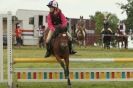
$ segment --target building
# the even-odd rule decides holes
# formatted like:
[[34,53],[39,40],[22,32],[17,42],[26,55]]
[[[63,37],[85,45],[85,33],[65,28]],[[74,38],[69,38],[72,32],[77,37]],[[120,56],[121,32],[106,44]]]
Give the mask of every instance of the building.
[[23,44],[26,45],[37,45],[38,43],[38,29],[40,25],[45,25],[47,28],[47,21],[46,19],[49,12],[47,11],[36,10],[32,10],[18,9],[16,13],[16,16],[18,20],[17,22],[21,25],[22,30],[23,34]]
[[[16,11],[16,15],[12,17],[13,31],[13,36],[14,34],[13,39],[15,45],[15,34],[16,24],[20,24],[20,26],[22,30],[22,34],[23,44],[26,45],[38,45],[38,38],[39,36],[38,29],[40,25],[45,25],[43,26],[47,27],[47,19],[46,19],[49,12],[50,11],[36,10],[31,10],[19,9]],[[87,28],[86,33],[87,31],[86,44],[89,45],[93,45],[95,41],[95,22],[92,21],[88,19],[85,19],[86,23],[86,30]],[[75,32],[77,21],[80,19],[76,18],[69,18],[70,25],[69,26],[70,31],[73,33]],[[6,34],[7,24],[7,18],[4,18],[3,20],[4,34]]]
[[[86,24],[86,32],[87,34],[86,34],[86,45],[94,45],[96,39],[96,37],[95,37],[95,22],[91,20],[88,19],[84,19]],[[70,22],[72,29],[74,35],[75,34],[75,30],[76,30],[76,25],[79,19],[76,18],[70,18],[71,21]],[[75,35],[74,36],[75,36]]]

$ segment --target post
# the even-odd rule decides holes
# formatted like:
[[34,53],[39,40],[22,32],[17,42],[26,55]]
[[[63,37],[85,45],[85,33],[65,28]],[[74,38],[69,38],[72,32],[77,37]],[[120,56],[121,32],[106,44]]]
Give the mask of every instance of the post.
[[2,82],[4,77],[3,76],[3,18],[1,14],[0,17],[0,81]]
[[39,27],[39,23],[38,25],[39,21],[39,17],[40,16],[36,15],[34,17],[34,37],[38,37],[38,31],[37,31]]
[[9,88],[12,88],[13,84],[12,86],[13,81],[12,76],[13,72],[12,68],[13,70],[12,61],[12,17],[11,12],[8,12],[7,19],[7,52],[8,56],[7,54],[8,64],[8,84]]

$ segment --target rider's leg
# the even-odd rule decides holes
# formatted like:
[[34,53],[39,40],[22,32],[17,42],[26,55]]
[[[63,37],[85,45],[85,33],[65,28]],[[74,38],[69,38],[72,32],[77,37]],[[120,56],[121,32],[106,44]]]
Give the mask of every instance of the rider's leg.
[[72,41],[69,41],[69,52],[70,54],[74,54],[77,53],[73,48],[73,46]]
[[[83,45],[86,46],[85,39],[86,38],[84,38]],[[85,37],[86,35],[84,34],[86,34],[84,30],[83,32],[83,36]]]
[[78,30],[77,27],[75,31],[77,34]]
[[84,37],[86,33],[85,32],[84,30],[83,33]]
[[70,33],[68,31],[67,34],[69,36],[69,40],[70,40],[68,44],[69,44],[69,52],[70,54],[74,54],[77,53],[77,52],[73,50],[72,39],[72,37]]
[[50,30],[47,37],[46,42],[46,47],[47,51],[45,55],[45,57],[49,57],[51,54],[51,46],[50,41],[53,34],[54,33]]

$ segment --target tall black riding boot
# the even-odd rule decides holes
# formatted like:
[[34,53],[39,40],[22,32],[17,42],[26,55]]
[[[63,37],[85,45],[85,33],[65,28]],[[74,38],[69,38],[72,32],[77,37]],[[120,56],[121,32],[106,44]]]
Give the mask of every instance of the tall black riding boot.
[[72,45],[72,41],[69,41],[69,52],[70,54],[74,54],[77,53],[77,52],[73,50]]
[[51,47],[50,43],[47,43],[46,46],[47,51],[46,52],[45,57],[49,57],[51,54]]

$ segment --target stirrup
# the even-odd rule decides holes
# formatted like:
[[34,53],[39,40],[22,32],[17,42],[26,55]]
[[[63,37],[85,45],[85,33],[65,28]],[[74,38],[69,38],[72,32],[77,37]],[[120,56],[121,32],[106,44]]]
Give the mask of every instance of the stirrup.
[[71,51],[70,54],[76,54],[78,52],[74,51]]
[[48,52],[47,51],[44,57],[45,57],[45,58],[50,56],[51,54]]

